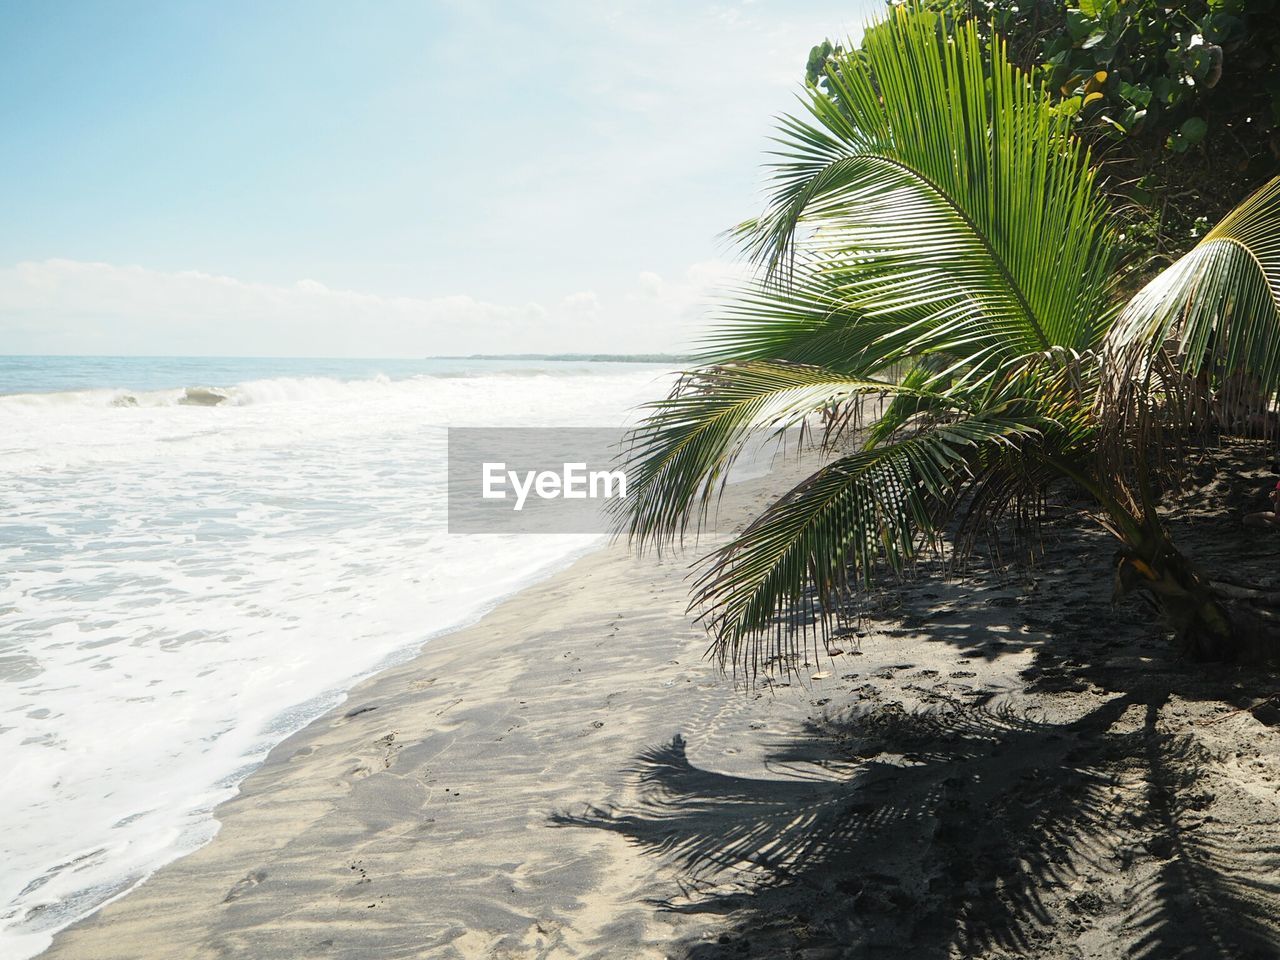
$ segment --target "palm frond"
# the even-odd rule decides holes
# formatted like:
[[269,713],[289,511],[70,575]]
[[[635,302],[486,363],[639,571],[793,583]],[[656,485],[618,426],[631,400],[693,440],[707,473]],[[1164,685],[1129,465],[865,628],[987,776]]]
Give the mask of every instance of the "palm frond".
[[695,587],[693,606],[702,610],[722,666],[730,664],[752,676],[781,662],[785,670],[818,637],[826,634],[853,587],[867,584],[879,564],[900,570],[957,505],[961,488],[981,471],[981,463],[995,448],[1019,446],[1041,435],[1040,424],[1006,407],[931,425],[911,437],[850,455],[823,467],[768,508],[729,544],[712,554]]
[[1159,357],[1168,353],[1183,377],[1198,378],[1229,405],[1239,401],[1254,407],[1266,407],[1280,387],[1280,180],[1278,176],[1251,196],[1208,233],[1198,245],[1140,290],[1120,313],[1107,339],[1109,366],[1116,375],[1161,398],[1171,398],[1181,391]]
[[715,323],[694,356],[705,365],[756,360],[787,361],[873,375],[891,366],[914,337],[900,334],[901,324],[895,319],[870,318],[855,308],[843,293],[839,278],[827,272],[816,258],[804,257],[792,270],[784,286],[757,279],[732,292],[715,313]]
[[[926,389],[870,378],[861,378],[816,366],[774,362],[753,361],[729,366],[705,368],[686,375],[668,398],[649,405],[647,418],[630,434],[627,454],[629,495],[620,507],[627,532],[641,547],[682,536],[691,523],[700,523],[709,504],[722,487],[733,464],[752,440],[780,437],[793,428],[809,429],[811,417],[842,412],[845,422],[857,420],[856,405],[862,398],[909,394],[945,406],[945,397],[932,395]],[[824,438],[833,443],[835,433]]]
[[766,214],[742,228],[747,251],[766,269],[766,280],[785,287],[796,262],[808,256],[838,292],[844,310],[831,318],[842,324],[859,315],[917,333],[911,353],[948,351],[975,364],[1058,345],[1085,349],[1099,337],[1113,255],[1107,215],[1086,156],[1070,136],[1066,121],[1053,112],[997,43],[987,58],[974,24],[945,37],[935,14],[901,7],[866,32],[863,53],[842,58],[831,73],[832,97],[812,90],[808,104],[810,120],[784,119],[773,171],[774,187]]
[[[840,57],[831,70],[830,92],[808,91],[807,117],[781,120],[767,209],[737,232],[760,274],[727,302],[697,370],[634,431],[624,528],[640,544],[670,542],[704,519],[732,464],[752,439],[823,424],[834,460],[771,506],[738,537],[712,555],[694,590],[720,660],[752,673],[827,629],[840,603],[878,567],[902,568],[969,496],[974,523],[1034,500],[1049,475],[1060,476],[1054,457],[1073,471],[1092,427],[1075,416],[1094,381],[1087,369],[1111,316],[1112,232],[1087,154],[1070,135],[1068,124],[1009,61],[1000,40],[987,47],[972,23],[947,34],[938,15],[911,4],[896,7],[864,33],[863,49]],[[888,398],[882,421],[854,444],[846,442],[868,396]]]
[[928,386],[944,390],[949,384],[940,379],[945,376],[948,359],[943,355],[930,355],[920,359],[901,379],[901,385],[908,389],[894,397],[882,411],[880,416],[867,427],[866,449],[871,449],[888,440],[910,423],[912,419],[932,409],[928,398],[917,395],[914,390]]

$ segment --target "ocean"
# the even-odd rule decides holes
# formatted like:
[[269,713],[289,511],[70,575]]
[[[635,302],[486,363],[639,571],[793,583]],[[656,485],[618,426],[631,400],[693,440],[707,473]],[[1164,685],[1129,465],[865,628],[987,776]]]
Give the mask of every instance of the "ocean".
[[433,636],[473,621],[498,601],[603,542],[600,536],[449,535],[444,528],[446,426],[622,426],[640,403],[665,394],[671,374],[657,365],[563,361],[0,357],[0,769],[0,955],[20,960],[44,949],[54,932],[129,890],[161,865],[207,842],[218,829],[211,812],[277,743],[337,703],[356,680],[413,654]]

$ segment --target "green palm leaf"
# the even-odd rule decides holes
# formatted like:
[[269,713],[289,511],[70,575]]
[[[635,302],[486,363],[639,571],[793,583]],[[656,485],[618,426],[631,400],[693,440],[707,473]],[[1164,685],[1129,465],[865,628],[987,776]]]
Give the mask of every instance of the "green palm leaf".
[[791,271],[786,286],[757,281],[743,286],[718,310],[717,321],[697,355],[700,361],[711,364],[757,360],[784,361],[823,366],[863,375],[876,375],[893,364],[915,337],[904,333],[898,320],[869,318],[856,309],[842,293],[839,278],[823,270],[814,258],[807,257]]
[[1171,348],[1184,374],[1213,373],[1222,387],[1234,375],[1247,375],[1258,398],[1265,403],[1280,387],[1280,228],[1280,180],[1278,176],[1246,200],[1206,235],[1200,243],[1136,294],[1119,315],[1108,337],[1108,350],[1115,371],[1146,381],[1155,355]]
[[[754,671],[814,629],[823,631],[846,591],[864,583],[878,564],[900,569],[967,495],[993,515],[1026,496],[1058,462],[1075,471],[1090,428],[1072,413],[1087,389],[1086,365],[1111,316],[1112,234],[1087,156],[1070,136],[1067,124],[1008,61],[1000,42],[987,50],[972,23],[947,36],[937,15],[912,6],[896,8],[866,32],[862,51],[843,56],[831,71],[831,95],[810,91],[807,117],[782,120],[767,210],[737,232],[760,275],[731,298],[696,370],[633,432],[626,530],[641,545],[675,540],[706,512],[750,439],[822,424],[837,458],[767,510],[739,537],[711,557],[695,591],[721,660]],[[889,397],[882,421],[854,445],[848,434],[867,396]]]
[[953,507],[962,487],[981,472],[981,462],[1001,448],[1025,443],[1042,434],[1037,424],[1001,408],[932,427],[914,436],[840,459],[819,470],[767,509],[735,539],[715,553],[695,586],[694,605],[702,608],[721,664],[731,663],[751,676],[781,660],[789,668],[791,658],[803,652],[810,638],[825,634],[852,586],[866,583],[879,562],[900,570]]
[[[648,417],[629,435],[628,498],[621,502],[628,534],[643,546],[682,536],[720,490],[733,464],[752,441],[783,437],[790,428],[807,429],[811,417],[840,410],[857,423],[857,404],[863,397],[909,395],[945,408],[946,398],[920,388],[846,374],[819,367],[785,363],[754,361],[704,369],[687,376],[669,398],[650,405]],[[829,445],[837,440],[836,432],[826,437]]]
[[766,278],[783,286],[797,257],[809,253],[839,291],[846,310],[833,321],[847,324],[851,312],[918,331],[914,354],[946,350],[978,363],[1060,345],[1084,350],[1100,336],[1113,253],[1105,210],[1086,157],[1070,137],[1066,123],[1043,102],[997,44],[988,59],[972,23],[945,38],[935,14],[897,7],[886,21],[867,29],[863,55],[845,57],[831,73],[832,98],[812,91],[808,105],[811,120],[784,119],[769,209],[740,231],[751,255],[766,267]]

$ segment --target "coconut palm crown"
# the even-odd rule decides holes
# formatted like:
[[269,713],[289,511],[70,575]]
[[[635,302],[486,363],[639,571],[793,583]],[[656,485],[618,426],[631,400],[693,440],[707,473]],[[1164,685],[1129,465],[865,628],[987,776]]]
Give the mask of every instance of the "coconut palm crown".
[[807,116],[780,120],[765,211],[735,232],[757,275],[727,302],[698,362],[666,399],[653,404],[630,438],[630,491],[620,525],[639,546],[663,546],[699,529],[736,459],[759,439],[812,431],[824,455],[816,470],[705,560],[692,594],[721,665],[751,674],[794,659],[825,636],[851,596],[880,569],[899,570],[949,530],[958,545],[995,520],[1018,524],[1033,514],[1052,484],[1068,481],[1094,498],[1099,520],[1119,538],[1124,555],[1117,588],[1145,587],[1157,597],[1189,653],[1235,656],[1233,618],[1207,581],[1176,551],[1156,514],[1152,451],[1213,413],[1182,401],[1197,384],[1211,407],[1244,377],[1252,404],[1269,407],[1280,378],[1280,179],[1264,188],[1126,304],[1118,298],[1114,227],[1089,156],[1071,136],[1069,123],[1008,59],[1001,41],[984,42],[972,22],[947,31],[937,14],[904,4],[867,28],[861,47],[831,62],[829,89],[806,91]]

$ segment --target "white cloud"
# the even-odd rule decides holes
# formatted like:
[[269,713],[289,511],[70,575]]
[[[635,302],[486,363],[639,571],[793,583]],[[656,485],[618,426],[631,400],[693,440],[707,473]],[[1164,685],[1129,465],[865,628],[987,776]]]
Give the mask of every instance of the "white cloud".
[[[819,0],[799,8],[782,0],[680,2],[555,0],[522,6],[491,0],[446,0],[420,8],[421,22],[440,27],[423,51],[378,39],[376,62],[365,63],[368,45],[408,14],[335,13],[298,24],[318,46],[308,63],[332,64],[314,74],[266,69],[261,105],[248,111],[231,80],[240,75],[236,49],[213,44],[198,112],[167,114],[157,136],[168,144],[202,144],[206,129],[255,130],[257,134],[160,155],[121,118],[154,108],[148,96],[93,101],[106,146],[91,151],[73,116],[53,126],[45,153],[60,160],[36,193],[24,188],[13,221],[40,225],[40,230],[10,232],[0,264],[52,253],[105,261],[40,260],[0,269],[0,352],[411,355],[503,351],[624,352],[682,349],[699,339],[706,295],[733,271],[716,257],[721,231],[755,211],[771,116],[794,108],[809,45],[855,27],[884,0]],[[334,121],[279,124],[279,104],[296,103]],[[362,23],[354,46],[338,24]],[[61,118],[60,103],[48,103],[48,118]],[[114,55],[146,53],[127,46]]]
[[589,289],[568,294],[550,308],[537,303],[499,304],[461,294],[422,299],[334,289],[311,278],[279,286],[190,270],[170,272],[102,263],[52,259],[0,269],[0,336],[8,352],[101,354],[399,356],[485,352],[646,352],[682,349],[698,338],[702,307],[715,288],[738,272],[733,265],[716,260],[692,265],[680,276],[668,280],[651,271],[637,274],[634,288],[606,298]]
[[596,292],[588,290],[576,292],[565,297],[562,301],[563,307],[569,311],[593,316],[598,315],[600,308],[600,300]]
[[679,277],[669,280],[654,271],[641,271],[637,277],[639,295],[645,299],[655,301],[670,310],[683,316],[692,317],[691,311],[701,310],[717,294],[745,279],[750,272],[745,264],[723,260],[709,260],[692,264]]
[[[523,17],[503,17],[498,3],[465,4],[471,34],[497,30],[494,45],[511,52],[490,65],[489,79],[500,86],[527,84],[530,78],[557,78],[557,94],[549,103],[572,102],[572,110],[550,108],[539,114],[540,136],[505,161],[468,211],[467,229],[536,244],[532,257],[516,257],[515,274],[536,259],[544,274],[586,269],[590,286],[605,293],[620,253],[667,273],[688,262],[714,255],[719,233],[756,211],[761,167],[777,113],[797,111],[807,53],[814,42],[855,32],[867,13],[883,9],[883,0],[824,0],[800,10],[779,0],[757,3],[658,4],[628,0],[605,4],[550,0],[524,16],[538,22],[533,32]],[[571,257],[544,265],[541,250],[571,250]],[[527,43],[528,35],[565,37],[557,44]]]
[[638,277],[641,288],[644,293],[654,298],[660,297],[664,287],[664,281],[660,275],[652,271],[642,271]]

